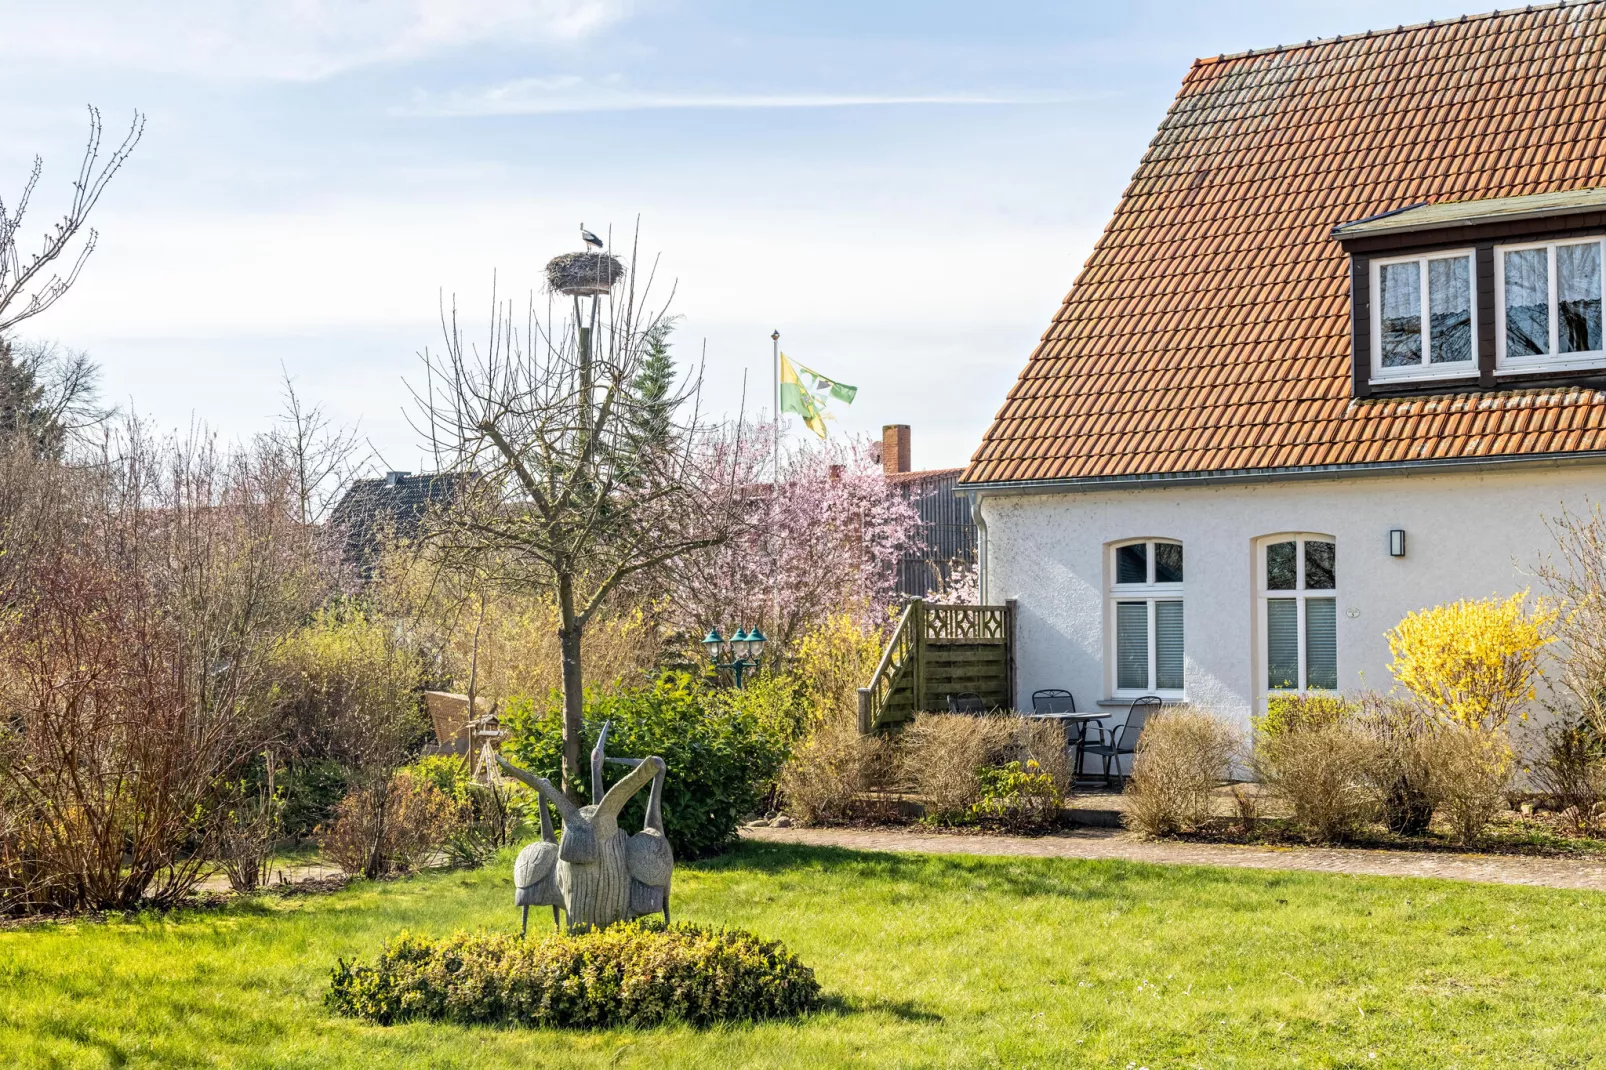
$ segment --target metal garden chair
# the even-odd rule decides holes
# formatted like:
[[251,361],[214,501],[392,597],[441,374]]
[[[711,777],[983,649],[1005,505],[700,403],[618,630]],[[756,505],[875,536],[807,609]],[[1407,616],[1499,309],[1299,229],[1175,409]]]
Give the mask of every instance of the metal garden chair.
[[1163,707],[1162,700],[1155,696],[1144,696],[1132,701],[1126,721],[1112,730],[1106,730],[1098,726],[1093,729],[1099,736],[1098,742],[1083,745],[1084,752],[1102,758],[1104,775],[1107,786],[1113,784],[1111,769],[1113,763],[1116,776],[1120,775],[1120,757],[1133,755],[1147,719]]

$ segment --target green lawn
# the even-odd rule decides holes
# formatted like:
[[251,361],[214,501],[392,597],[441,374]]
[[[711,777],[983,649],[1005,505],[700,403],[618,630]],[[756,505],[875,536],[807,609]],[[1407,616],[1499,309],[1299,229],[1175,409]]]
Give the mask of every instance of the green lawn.
[[335,958],[372,954],[381,940],[404,926],[427,932],[516,924],[505,866],[360,887],[324,898],[251,901],[229,911],[0,932],[0,1067],[727,1067],[914,1066],[1279,1067],[1606,1066],[1606,895],[1432,882],[1052,860],[881,855],[751,844],[720,860],[676,871],[675,902],[679,918],[736,925],[782,939],[816,969],[833,1006],[803,1021],[724,1029],[584,1034],[413,1025],[383,1028],[330,1017],[320,1002]]

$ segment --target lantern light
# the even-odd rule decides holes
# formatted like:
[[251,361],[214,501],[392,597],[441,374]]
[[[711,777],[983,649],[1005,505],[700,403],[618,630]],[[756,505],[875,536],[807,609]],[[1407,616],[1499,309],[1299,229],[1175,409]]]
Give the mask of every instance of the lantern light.
[[761,656],[768,638],[755,626],[748,633],[750,656],[756,659]]
[[717,658],[726,641],[715,626],[701,642],[710,657]]

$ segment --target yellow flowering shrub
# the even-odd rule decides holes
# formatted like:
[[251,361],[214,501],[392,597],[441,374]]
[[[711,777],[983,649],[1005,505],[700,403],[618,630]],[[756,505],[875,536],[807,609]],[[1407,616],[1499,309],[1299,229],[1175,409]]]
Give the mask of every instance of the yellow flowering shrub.
[[1393,658],[1390,669],[1396,681],[1451,723],[1474,729],[1497,730],[1534,698],[1543,649],[1553,641],[1558,612],[1546,603],[1529,610],[1526,589],[1506,599],[1463,600],[1411,613],[1386,635]]

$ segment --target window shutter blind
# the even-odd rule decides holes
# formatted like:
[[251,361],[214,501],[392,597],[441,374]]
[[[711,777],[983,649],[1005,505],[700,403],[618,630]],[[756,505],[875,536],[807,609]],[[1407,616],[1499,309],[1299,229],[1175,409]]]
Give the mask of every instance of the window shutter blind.
[[1298,688],[1298,607],[1296,599],[1267,599],[1267,639],[1268,687],[1273,690]]
[[1148,635],[1147,602],[1118,602],[1116,608],[1117,688],[1147,690],[1149,686],[1148,675]]
[[1306,606],[1306,652],[1307,688],[1337,690],[1336,637],[1336,599],[1308,599]]
[[1183,618],[1183,603],[1179,601],[1161,601],[1155,603],[1155,635],[1156,689],[1179,690],[1183,688],[1184,663]]

